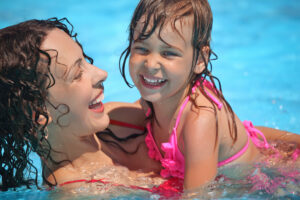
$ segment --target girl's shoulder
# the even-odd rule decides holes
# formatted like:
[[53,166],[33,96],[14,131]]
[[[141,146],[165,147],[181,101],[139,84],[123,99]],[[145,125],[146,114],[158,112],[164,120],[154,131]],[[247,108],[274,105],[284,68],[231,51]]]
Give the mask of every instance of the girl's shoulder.
[[183,134],[183,139],[185,140],[187,139],[192,141],[196,138],[200,140],[205,139],[209,140],[210,139],[205,136],[214,136],[211,138],[214,142],[215,138],[215,134],[208,134],[211,133],[215,133],[216,131],[216,124],[217,114],[213,111],[212,107],[209,102],[201,102],[201,107],[195,107],[191,101],[190,104],[186,110],[183,118],[181,131]]
[[203,89],[197,88],[194,93],[190,95],[190,100],[191,108],[190,110],[194,112],[195,110],[199,110],[199,112],[202,110],[210,112],[219,111],[223,110],[223,103],[221,99],[216,93],[216,92],[209,88],[205,87]]
[[[216,124],[222,120],[223,113],[225,109],[222,109],[223,105],[221,100],[216,93],[212,87],[206,87],[205,84],[202,91],[198,86],[192,95],[191,94],[189,103],[185,109],[184,116],[184,122],[182,127],[182,131],[188,135],[185,137],[202,137],[200,133],[206,134],[207,132],[216,133],[217,129],[219,129]],[[217,134],[213,134],[213,141],[215,141],[215,135]]]

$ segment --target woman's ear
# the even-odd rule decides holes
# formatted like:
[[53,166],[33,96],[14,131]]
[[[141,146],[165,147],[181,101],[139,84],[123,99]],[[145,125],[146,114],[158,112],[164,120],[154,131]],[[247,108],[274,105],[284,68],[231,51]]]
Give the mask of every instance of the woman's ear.
[[47,125],[51,123],[52,122],[52,118],[49,114],[48,117],[48,123],[46,117],[43,115],[39,115],[38,121],[37,122],[41,125]]
[[37,121],[39,125],[46,125],[51,123],[52,122],[52,118],[48,113],[48,122],[47,124],[47,119],[44,115],[40,114],[38,115],[40,116],[36,116],[36,112],[33,112],[33,120],[37,119],[35,118],[38,117]]
[[210,50],[209,46],[204,46],[202,49],[202,55],[203,55],[205,60],[204,61],[201,55],[198,56],[198,59],[195,66],[194,71],[195,74],[199,74],[202,73],[205,68],[205,63],[208,63],[209,56],[209,52]]

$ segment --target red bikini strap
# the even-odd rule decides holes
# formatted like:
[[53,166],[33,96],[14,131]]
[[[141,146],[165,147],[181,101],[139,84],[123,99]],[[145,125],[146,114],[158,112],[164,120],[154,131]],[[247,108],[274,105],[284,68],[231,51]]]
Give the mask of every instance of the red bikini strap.
[[102,180],[104,179],[93,179],[89,180],[83,179],[79,179],[81,180],[77,180],[69,181],[59,184],[59,186],[63,186],[69,184],[82,182],[89,183],[99,182],[105,184],[110,183]]
[[83,179],[78,180],[68,181],[61,184],[59,184],[59,186],[63,186],[69,184],[82,182],[89,183],[95,183],[99,182],[105,184],[109,184],[109,183],[113,186],[118,186],[127,187],[133,189],[138,189],[150,192],[152,192],[154,191],[150,188],[146,188],[138,186],[131,185],[127,186],[126,186],[122,184],[111,183],[107,181],[105,181],[102,179],[93,179],[89,180]]
[[111,119],[110,120],[110,124],[124,127],[131,128],[144,131],[145,129],[145,127],[139,126],[132,124],[124,122]]

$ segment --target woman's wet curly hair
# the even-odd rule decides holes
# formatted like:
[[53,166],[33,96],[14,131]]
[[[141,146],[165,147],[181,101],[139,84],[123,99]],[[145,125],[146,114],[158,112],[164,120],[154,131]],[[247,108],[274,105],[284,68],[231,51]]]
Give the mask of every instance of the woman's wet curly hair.
[[[56,28],[61,29],[71,37],[75,38],[76,42],[81,46],[77,41],[76,34],[73,34],[73,28],[66,18],[62,19],[52,18],[47,20],[29,20],[16,25],[0,29],[0,122],[0,173],[1,179],[0,186],[0,190],[4,191],[24,185],[29,188],[34,183],[38,188],[38,169],[33,165],[33,161],[29,156],[31,152],[35,152],[40,156],[42,160],[51,160],[50,155],[51,147],[46,138],[47,134],[46,125],[40,125],[38,122],[39,115],[43,115],[48,122],[49,116],[46,109],[47,93],[48,89],[56,83],[50,71],[51,58],[47,52],[39,49],[48,32]],[[46,181],[43,169],[43,180],[50,185],[54,185]],[[84,55],[92,63],[92,59]],[[70,31],[68,27],[72,27]]]

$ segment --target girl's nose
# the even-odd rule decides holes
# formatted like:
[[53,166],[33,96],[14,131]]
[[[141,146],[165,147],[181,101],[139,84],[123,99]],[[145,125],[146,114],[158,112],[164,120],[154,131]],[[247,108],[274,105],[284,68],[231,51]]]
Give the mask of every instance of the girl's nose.
[[148,55],[147,56],[147,57],[145,61],[145,67],[147,67],[147,69],[151,71],[151,70],[155,70],[155,71],[159,69],[161,67],[160,58],[159,60],[159,55],[155,54],[150,54]]

